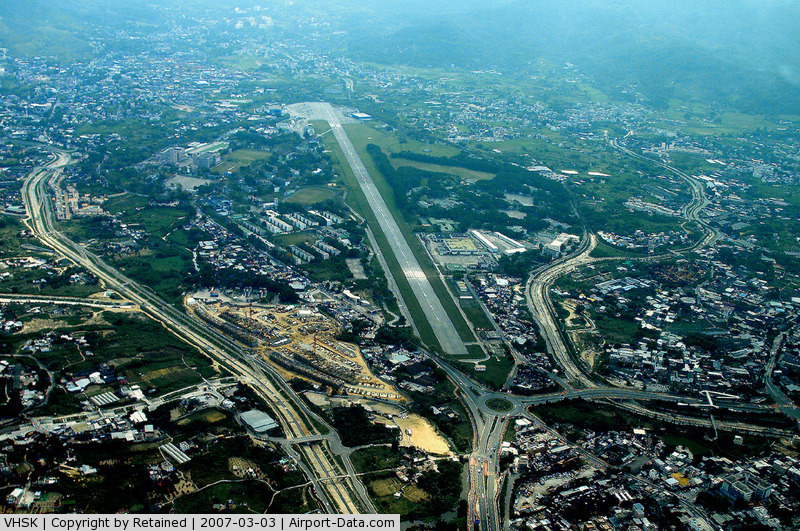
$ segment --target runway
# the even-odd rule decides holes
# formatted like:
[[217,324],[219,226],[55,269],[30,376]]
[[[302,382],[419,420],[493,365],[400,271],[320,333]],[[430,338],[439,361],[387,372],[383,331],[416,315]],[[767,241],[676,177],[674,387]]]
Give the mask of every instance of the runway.
[[309,119],[326,120],[330,125],[333,133],[343,152],[348,163],[376,218],[381,229],[388,241],[392,253],[397,260],[443,351],[449,355],[467,355],[467,349],[425,274],[361,159],[343,127],[341,114],[328,103],[305,103],[292,106],[292,114],[297,113]]

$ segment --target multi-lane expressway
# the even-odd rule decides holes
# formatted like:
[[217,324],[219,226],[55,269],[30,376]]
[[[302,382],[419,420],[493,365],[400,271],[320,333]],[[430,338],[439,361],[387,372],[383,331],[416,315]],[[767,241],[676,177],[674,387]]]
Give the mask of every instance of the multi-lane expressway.
[[[590,388],[577,389],[570,387],[561,392],[524,397],[488,389],[441,359],[437,359],[438,364],[442,367],[459,390],[473,424],[475,439],[469,463],[470,487],[468,499],[470,529],[478,528],[493,531],[504,528],[497,502],[501,477],[499,466],[499,452],[507,424],[510,420],[521,416],[534,419],[540,425],[539,420],[529,414],[526,407],[574,399],[613,401],[614,405],[637,415],[656,419],[668,423],[724,430],[763,436],[792,437],[793,431],[733,421],[713,421],[702,416],[697,417],[650,409],[640,404],[641,402],[656,401],[675,404],[682,403],[694,408],[701,416],[713,411],[703,397],[691,397],[626,388],[594,386]],[[742,404],[729,409],[748,413],[773,411],[769,406],[754,404]],[[498,411],[489,406],[488,402],[494,398],[500,398],[511,404],[507,411]],[[591,453],[581,451],[584,459],[604,468],[605,464]]]
[[68,306],[79,306],[103,309],[128,310],[138,310],[132,302],[116,300],[72,297],[44,296],[35,295],[13,294],[4,293],[0,295],[0,303],[42,304]]
[[700,217],[700,213],[710,203],[705,193],[705,186],[703,182],[696,178],[662,161],[647,157],[633,151],[620,143],[618,139],[612,139],[609,143],[613,148],[630,157],[651,163],[668,170],[686,181],[690,187],[692,195],[692,201],[682,208],[682,213],[685,218],[699,224],[705,233],[703,238],[690,248],[693,250],[705,248],[715,242],[720,236],[720,232],[715,228],[710,225]]
[[[139,285],[55,230],[45,186],[57,178],[60,168],[69,163],[69,154],[54,149],[57,159],[46,168],[36,168],[26,181],[22,193],[29,217],[27,223],[43,243],[86,268],[128,300],[181,337],[196,345],[228,367],[272,405],[286,435],[282,443],[287,452],[294,456],[309,476],[326,510],[333,512],[375,512],[374,507],[353,469],[347,453],[334,431],[323,435],[314,427],[323,421],[312,413],[267,363],[222,334],[201,324],[163,301],[147,288]],[[440,359],[436,358],[460,391],[474,428],[474,448],[470,458],[469,526],[494,531],[503,527],[497,505],[499,481],[499,449],[508,420],[521,415],[528,416],[526,406],[575,398],[615,400],[624,409],[674,422],[707,426],[708,420],[650,411],[636,401],[660,400],[670,402],[684,402],[702,406],[702,400],[637,390],[605,387],[595,382],[570,354],[549,295],[549,288],[558,277],[595,260],[589,256],[596,243],[595,235],[586,235],[578,249],[570,255],[536,271],[529,281],[526,291],[529,307],[545,338],[549,350],[565,375],[565,390],[561,393],[524,397],[492,392]],[[444,350],[450,353],[466,353],[463,343],[431,287],[381,196],[341,125],[340,115],[328,104],[315,104],[316,108],[304,110],[328,122],[381,226]],[[684,209],[686,217],[701,223],[707,234],[695,247],[709,245],[719,235],[698,217],[706,202],[702,183],[683,174],[692,187],[694,201]],[[717,427],[766,434],[776,430],[738,423],[716,422]],[[487,406],[487,399],[501,397],[511,404],[511,410],[499,412]],[[678,170],[661,164],[679,174]]]
[[[449,376],[460,388],[476,429],[476,446],[471,458],[470,527],[474,520],[484,528],[492,530],[499,526],[498,515],[492,494],[494,482],[488,479],[497,477],[497,448],[504,428],[497,418],[507,418],[524,413],[524,406],[547,403],[574,398],[613,400],[619,406],[632,412],[670,422],[707,427],[713,427],[758,434],[785,435],[787,431],[735,422],[723,422],[652,410],[640,405],[638,401],[658,400],[693,404],[702,414],[704,405],[701,399],[628,389],[602,387],[590,376],[588,367],[584,367],[571,353],[549,294],[552,284],[560,277],[598,259],[589,256],[598,243],[595,234],[587,234],[574,252],[533,272],[526,285],[526,297],[529,309],[545,340],[548,351],[564,374],[565,392],[526,398],[503,395],[514,407],[501,415],[486,406],[486,399],[493,394],[451,367],[444,366]],[[700,218],[700,213],[709,204],[702,182],[669,165],[643,157],[612,140],[612,146],[630,156],[652,162],[684,178],[692,190],[692,201],[682,209],[684,217],[699,224],[705,233],[703,238],[689,249],[696,250],[710,245],[719,238],[719,232]],[[743,405],[739,408],[749,413],[761,406]],[[647,257],[650,261],[662,257]]]
[[578,249],[569,255],[534,272],[530,277],[526,285],[525,294],[529,310],[538,326],[547,346],[548,351],[565,374],[569,382],[588,387],[597,385],[586,374],[585,369],[579,366],[572,358],[565,338],[556,318],[556,312],[549,295],[550,289],[555,280],[573,270],[594,260],[589,256],[597,244],[596,235],[590,234],[582,242]]
[[[570,382],[585,389],[576,389],[569,385],[564,393],[525,398],[504,394],[500,395],[512,404],[512,410],[498,413],[487,406],[487,399],[498,396],[441,360],[437,360],[457,386],[467,407],[475,434],[474,445],[469,464],[470,481],[468,523],[471,530],[476,524],[482,529],[496,530],[503,527],[496,501],[499,484],[499,449],[508,419],[525,413],[525,406],[575,398],[620,400],[625,408],[662,419],[706,426],[710,421],[651,411],[631,401],[661,400],[702,404],[701,400],[629,389],[601,388],[571,356],[563,333],[556,320],[556,313],[549,296],[549,288],[556,279],[572,270],[595,260],[589,255],[597,244],[596,235],[586,235],[575,252],[535,272],[529,281],[526,291],[529,307],[543,334],[550,352]],[[340,114],[329,104],[313,103],[296,106],[293,114],[327,121],[387,239],[445,352],[464,353],[465,349],[452,324],[431,287],[370,176],[342,126]],[[717,238],[717,233],[698,217],[707,203],[702,183],[670,167],[665,166],[685,178],[692,187],[693,202],[684,209],[685,217],[701,224],[707,234],[694,248],[708,245]],[[725,428],[759,432],[770,429],[730,422]]]
[[304,438],[310,435],[320,435],[319,439],[294,445],[287,445],[287,449],[298,461],[313,483],[317,496],[328,512],[339,513],[375,512],[375,508],[363,485],[357,477],[347,454],[336,452],[342,448],[337,435],[329,426],[329,434],[320,434],[316,426],[327,426],[321,418],[314,414],[272,368],[239,344],[203,323],[194,319],[165,302],[151,290],[140,285],[60,233],[55,227],[47,186],[57,181],[62,170],[71,160],[70,154],[57,148],[50,148],[57,158],[45,166],[35,168],[24,182],[22,196],[27,212],[26,224],[42,243],[97,276],[107,288],[111,288],[175,334],[198,348],[230,370],[271,405],[288,439]]
[[[580,365],[581,361],[575,359],[570,352],[569,347],[557,320],[557,315],[549,294],[552,284],[560,277],[580,267],[595,261],[604,260],[590,257],[591,252],[598,243],[595,234],[589,234],[575,252],[533,272],[526,285],[526,296],[528,307],[546,342],[548,350],[564,372],[568,382],[584,387],[593,387],[598,384],[588,374],[588,368]],[[686,219],[697,223],[704,230],[704,237],[687,249],[692,251],[708,247],[720,237],[719,231],[701,219],[700,214],[709,203],[705,193],[705,186],[701,181],[663,162],[645,157],[632,151],[615,140],[610,140],[610,145],[628,156],[653,163],[676,174],[689,184],[692,194],[692,201],[682,208],[682,213]],[[657,260],[662,256],[652,256],[645,260]],[[671,254],[663,256],[675,256]]]

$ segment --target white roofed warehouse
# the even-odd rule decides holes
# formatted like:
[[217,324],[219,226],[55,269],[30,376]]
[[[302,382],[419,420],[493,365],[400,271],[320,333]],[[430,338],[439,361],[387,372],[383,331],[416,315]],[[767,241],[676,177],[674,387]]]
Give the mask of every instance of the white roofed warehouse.
[[259,410],[254,409],[240,414],[240,418],[250,429],[259,434],[265,433],[273,429],[278,427],[278,423],[267,414]]

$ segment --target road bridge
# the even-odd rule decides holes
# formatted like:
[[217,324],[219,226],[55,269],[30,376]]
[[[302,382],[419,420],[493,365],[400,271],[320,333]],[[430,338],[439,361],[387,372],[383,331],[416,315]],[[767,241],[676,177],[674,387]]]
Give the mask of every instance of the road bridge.
[[[22,196],[27,212],[26,224],[42,243],[98,277],[106,287],[113,287],[121,296],[139,306],[143,312],[163,324],[166,328],[205,353],[227,368],[271,405],[287,438],[304,437],[318,433],[316,425],[324,425],[332,432],[331,439],[338,439],[338,435],[302,401],[271,366],[256,364],[256,358],[241,345],[205,324],[192,318],[163,300],[148,287],[142,286],[59,232],[55,226],[52,207],[45,184],[58,176],[71,161],[70,153],[50,146],[57,158],[48,164],[34,169],[23,184]],[[311,479],[324,478],[324,483],[314,481],[316,494],[327,511],[336,513],[375,512],[375,507],[352,466],[348,454],[342,453],[334,457],[331,445],[325,440],[311,445],[305,443],[292,455],[300,459],[301,466]]]

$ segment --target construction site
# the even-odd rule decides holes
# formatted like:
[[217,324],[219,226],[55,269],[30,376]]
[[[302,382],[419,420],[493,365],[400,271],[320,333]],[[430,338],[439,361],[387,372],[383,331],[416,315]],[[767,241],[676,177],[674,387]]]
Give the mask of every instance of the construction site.
[[251,348],[280,372],[285,379],[299,378],[330,389],[333,394],[355,396],[399,402],[406,402],[405,398],[390,385],[376,377],[369,369],[358,347],[335,339],[341,328],[336,321],[313,309],[300,306],[281,306],[271,307],[249,304],[238,304],[227,301],[203,301],[191,297],[186,300],[187,307],[199,318],[229,335],[241,343]]

